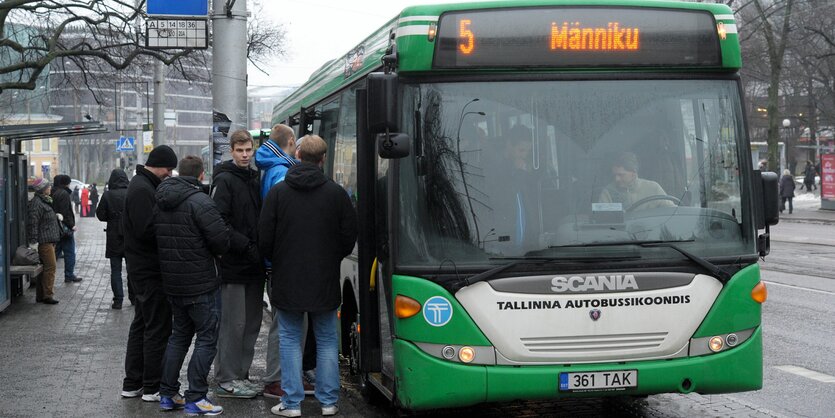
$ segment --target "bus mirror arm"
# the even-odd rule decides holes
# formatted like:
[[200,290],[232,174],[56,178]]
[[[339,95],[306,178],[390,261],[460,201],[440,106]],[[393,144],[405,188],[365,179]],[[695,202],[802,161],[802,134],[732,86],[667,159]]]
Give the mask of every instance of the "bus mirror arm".
[[770,236],[769,225],[765,225],[765,233],[759,235],[757,239],[757,248],[759,256],[763,257],[767,256],[770,252]]

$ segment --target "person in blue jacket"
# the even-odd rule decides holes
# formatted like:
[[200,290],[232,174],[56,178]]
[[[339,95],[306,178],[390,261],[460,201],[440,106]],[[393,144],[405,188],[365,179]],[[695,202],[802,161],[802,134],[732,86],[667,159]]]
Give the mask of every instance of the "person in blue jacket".
[[255,156],[256,165],[262,172],[261,194],[262,198],[266,196],[271,187],[283,180],[289,168],[299,163],[294,157],[296,149],[295,133],[289,126],[282,124],[277,124],[272,129],[268,140],[261,145],[258,149]]

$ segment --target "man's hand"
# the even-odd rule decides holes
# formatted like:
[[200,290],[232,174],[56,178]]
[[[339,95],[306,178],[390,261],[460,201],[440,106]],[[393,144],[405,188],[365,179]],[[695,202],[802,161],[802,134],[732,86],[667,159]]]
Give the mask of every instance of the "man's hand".
[[63,221],[64,219],[63,220],[63,215],[60,213],[58,213],[56,214],[59,221]]
[[72,231],[77,231],[78,227],[77,226],[73,226]]
[[28,248],[29,248],[36,251],[38,250],[38,243],[36,242],[31,242],[30,244],[29,242]]

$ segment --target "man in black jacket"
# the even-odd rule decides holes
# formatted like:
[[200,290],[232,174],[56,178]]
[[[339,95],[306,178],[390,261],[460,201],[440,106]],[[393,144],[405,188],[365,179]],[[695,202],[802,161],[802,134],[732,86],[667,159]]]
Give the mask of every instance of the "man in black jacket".
[[[173,327],[164,356],[160,395],[160,406],[164,411],[185,407],[186,414],[213,415],[221,413],[224,409],[215,405],[206,397],[208,390],[208,373],[216,353],[221,304],[219,287],[220,277],[216,258],[229,251],[230,234],[229,229],[211,198],[202,190],[203,170],[202,159],[187,155],[179,164],[179,177],[168,178],[161,183],[156,192],[157,206],[154,211],[155,230],[164,289],[169,298],[173,315]],[[194,348],[188,368],[189,387],[185,394],[185,402],[179,394],[179,371],[196,333]]]
[[322,407],[322,415],[334,415],[338,412],[339,380],[337,326],[336,311],[341,302],[340,285],[340,267],[342,259],[352,252],[357,235],[356,214],[346,191],[325,176],[321,168],[324,164],[327,145],[319,136],[309,135],[302,140],[299,153],[302,162],[290,168],[284,181],[271,189],[264,202],[259,223],[259,248],[272,259],[274,280],[270,292],[271,302],[278,308],[281,370],[281,383],[286,395],[270,412],[283,416],[301,416],[300,403],[304,399],[300,346],[304,313],[308,313],[313,327],[317,346],[317,365],[315,395]]
[[177,157],[173,150],[164,144],[154,148],[148,156],[145,166],[136,165],[136,174],[130,181],[127,191],[122,219],[128,280],[128,286],[133,288],[137,302],[134,308],[134,318],[130,327],[127,345],[122,396],[128,398],[141,396],[144,401],[159,402],[159,389],[163,355],[171,330],[171,308],[162,287],[156,237],[153,225],[153,209],[156,203],[155,192],[162,180],[170,176],[177,165]]
[[261,205],[259,172],[249,167],[254,149],[254,142],[247,130],[239,130],[232,133],[230,143],[232,160],[221,163],[215,170],[211,195],[220,213],[231,228],[230,254],[220,260],[222,272],[221,297],[223,307],[220,324],[217,356],[215,366],[215,376],[219,386],[215,394],[220,397],[254,398],[262,388],[247,378],[254,355],[254,348],[259,333],[263,315],[264,272],[263,261],[257,248],[257,228]]
[[71,178],[67,175],[60,174],[55,176],[53,180],[54,186],[52,192],[53,208],[56,213],[62,215],[62,222],[70,232],[62,236],[60,240],[56,245],[56,254],[63,254],[64,262],[64,279],[65,283],[81,282],[82,278],[76,276],[74,272],[76,261],[76,246],[74,238],[74,231],[77,230],[72,204],[71,192],[69,186],[71,182]]
[[[108,183],[108,188],[104,193],[100,203],[97,207],[95,212],[98,219],[103,222],[107,222],[106,233],[106,242],[105,257],[110,260],[111,272],[111,287],[113,294],[112,309],[121,309],[124,297],[122,274],[122,263],[124,256],[124,240],[121,222],[129,182],[126,174],[120,167],[112,170]],[[133,293],[129,287],[129,296],[131,303],[135,303]]]

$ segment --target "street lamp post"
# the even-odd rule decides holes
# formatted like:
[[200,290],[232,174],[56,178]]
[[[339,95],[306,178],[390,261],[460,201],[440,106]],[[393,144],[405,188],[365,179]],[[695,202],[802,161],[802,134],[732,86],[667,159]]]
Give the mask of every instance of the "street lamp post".
[[[786,146],[787,148],[788,142],[788,134],[789,136],[788,129],[789,129],[791,125],[791,121],[787,118],[782,120],[782,125],[784,129],[784,136],[783,140],[784,144],[784,150]],[[779,150],[779,146],[778,148],[778,166],[779,166],[780,161]],[[778,172],[778,173],[782,173],[779,169],[778,167]],[[786,153],[790,155],[793,153]],[[791,174],[794,175],[794,173]],[[788,160],[787,163],[788,165]]]

